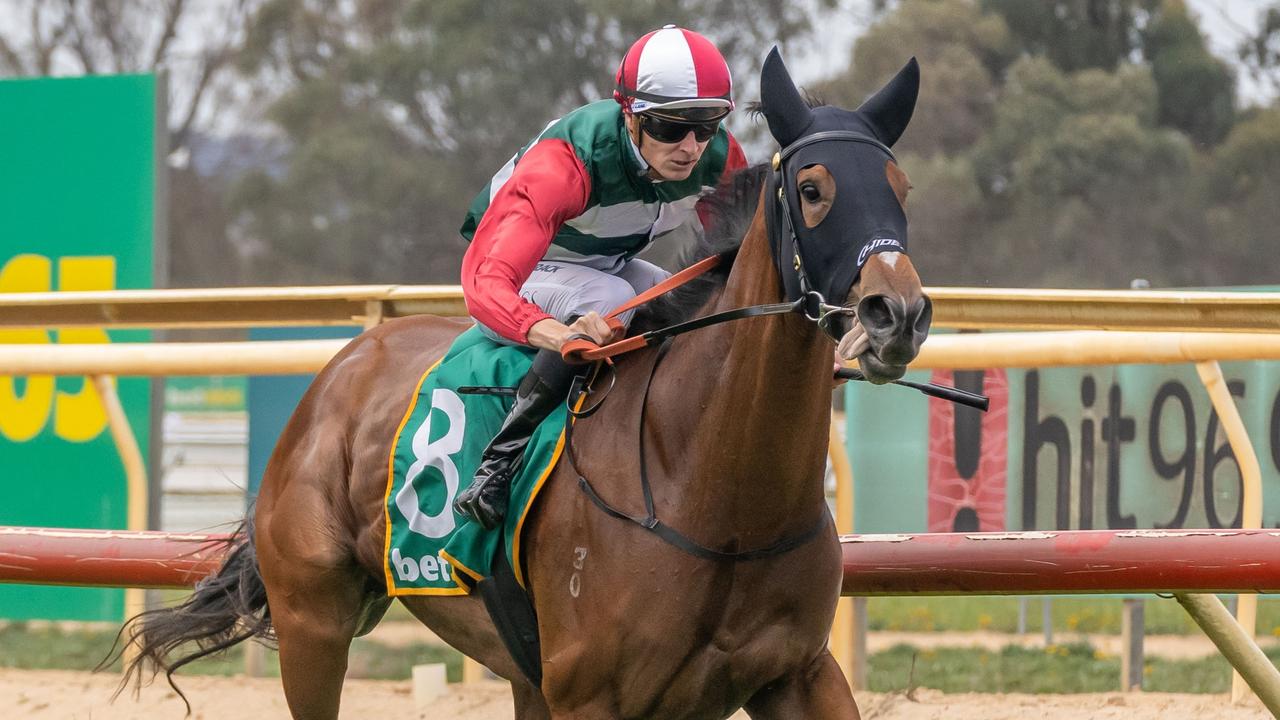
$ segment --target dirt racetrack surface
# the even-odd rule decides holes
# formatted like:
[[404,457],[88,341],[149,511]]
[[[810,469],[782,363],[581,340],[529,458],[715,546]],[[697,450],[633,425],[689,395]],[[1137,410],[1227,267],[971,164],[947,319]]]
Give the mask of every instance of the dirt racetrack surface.
[[[863,720],[1079,720],[1093,718],[1108,720],[1149,720],[1190,717],[1224,720],[1262,720],[1270,716],[1255,699],[1243,706],[1231,707],[1226,696],[1142,693],[1130,694],[1029,695],[963,694],[949,695],[929,690],[918,690],[911,699],[899,694],[858,693]],[[40,720],[182,720],[185,707],[162,680],[144,689],[138,701],[125,693],[113,703],[109,700],[117,682],[116,676],[65,671],[0,670],[0,702],[4,718],[28,718]],[[497,681],[453,686],[428,707],[415,707],[409,681],[349,680],[344,690],[342,719],[395,718],[430,720],[511,720],[512,708],[506,685]],[[193,703],[192,720],[289,720],[283,695],[277,679],[210,677],[189,677],[179,682]]]

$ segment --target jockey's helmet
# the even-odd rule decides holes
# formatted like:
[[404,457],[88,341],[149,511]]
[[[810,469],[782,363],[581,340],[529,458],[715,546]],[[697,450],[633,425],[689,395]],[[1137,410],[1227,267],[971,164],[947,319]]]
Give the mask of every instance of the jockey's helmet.
[[701,34],[671,24],[640,37],[626,53],[617,71],[614,98],[629,113],[637,114],[656,111],[688,121],[704,121],[722,118],[734,108],[730,70],[719,50]]

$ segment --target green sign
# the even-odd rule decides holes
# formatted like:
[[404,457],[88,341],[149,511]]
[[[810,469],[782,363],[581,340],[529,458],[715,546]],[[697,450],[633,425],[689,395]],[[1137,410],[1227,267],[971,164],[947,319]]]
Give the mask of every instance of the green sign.
[[[0,81],[0,276],[0,292],[85,291],[151,287],[157,163],[156,142],[157,82],[153,76],[124,76]],[[85,377],[0,376],[0,475],[3,479],[0,524],[123,529],[126,519],[125,476],[98,393]],[[0,618],[121,619],[122,591],[0,585]],[[0,343],[47,344],[85,344],[147,340],[149,333],[106,331],[90,327],[42,330],[0,330]],[[145,456],[150,427],[148,379],[118,379],[118,392]]]
[[[984,415],[894,387],[854,386],[846,390],[849,446],[855,485],[855,527],[858,532],[982,531],[1045,529],[1217,528],[1240,527],[1242,499],[1241,476],[1217,416],[1192,364],[923,373],[909,373],[910,378],[956,384],[992,395],[992,412]],[[1236,362],[1221,365],[1261,465],[1265,527],[1280,525],[1280,362]]]
[[245,376],[191,376],[170,378],[165,382],[164,401],[165,410],[169,412],[196,413],[206,413],[245,412],[248,382]]

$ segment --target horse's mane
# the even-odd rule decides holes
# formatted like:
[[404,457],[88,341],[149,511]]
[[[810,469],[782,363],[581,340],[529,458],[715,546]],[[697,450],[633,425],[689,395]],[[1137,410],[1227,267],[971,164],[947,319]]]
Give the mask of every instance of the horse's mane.
[[768,163],[762,163],[738,171],[716,191],[702,200],[706,211],[704,218],[707,228],[697,239],[696,243],[681,253],[679,264],[682,269],[713,255],[721,255],[721,262],[716,268],[640,307],[631,325],[633,334],[663,327],[690,319],[696,311],[704,307],[714,293],[725,285],[737,253],[754,216],[763,184],[767,175]]

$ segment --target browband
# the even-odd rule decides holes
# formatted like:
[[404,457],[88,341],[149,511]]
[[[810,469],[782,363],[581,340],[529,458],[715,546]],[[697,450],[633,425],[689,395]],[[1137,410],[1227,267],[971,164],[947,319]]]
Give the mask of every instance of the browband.
[[888,146],[873,138],[864,134],[846,130],[831,130],[818,132],[802,137],[780,151],[780,162],[784,161],[801,148],[819,142],[831,140],[857,142],[868,144],[878,148],[896,162],[896,157]]

